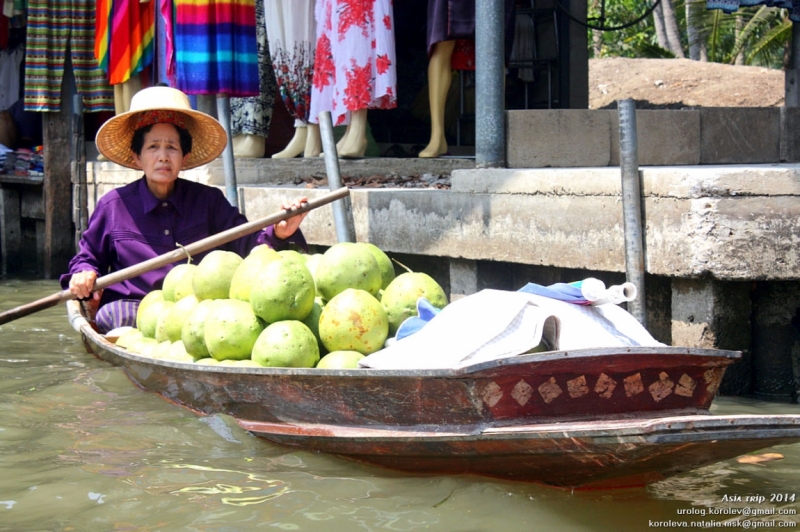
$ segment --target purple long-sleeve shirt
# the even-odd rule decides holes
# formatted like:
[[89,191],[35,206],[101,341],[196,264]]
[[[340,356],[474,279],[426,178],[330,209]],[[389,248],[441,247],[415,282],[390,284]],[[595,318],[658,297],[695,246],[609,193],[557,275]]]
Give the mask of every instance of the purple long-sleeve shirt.
[[[178,244],[185,246],[212,235],[247,222],[246,218],[228,202],[219,189],[178,178],[172,193],[167,200],[158,200],[147,187],[146,178],[142,179],[108,192],[98,202],[80,242],[79,251],[69,264],[69,273],[60,277],[61,286],[66,289],[73,274],[93,269],[100,276],[122,269],[175,250]],[[140,299],[150,291],[161,288],[163,280],[175,264],[171,264],[106,288],[101,299],[101,305],[120,299]],[[241,238],[216,248],[235,252],[244,258],[255,245],[266,244],[275,249],[285,249],[292,242],[307,250],[305,238],[299,228],[289,239],[281,240],[275,234],[273,225],[264,230]],[[192,255],[192,262],[197,265],[208,252]]]

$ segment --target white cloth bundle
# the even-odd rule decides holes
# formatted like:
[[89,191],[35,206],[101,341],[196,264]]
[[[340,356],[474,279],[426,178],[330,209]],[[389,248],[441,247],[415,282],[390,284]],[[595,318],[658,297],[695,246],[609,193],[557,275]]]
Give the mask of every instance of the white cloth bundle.
[[524,353],[538,346],[543,338],[551,350],[628,346],[662,346],[625,310],[613,304],[590,306],[576,305],[528,293],[493,290],[484,290],[454,302],[447,306],[419,331],[361,360],[359,366],[380,369],[433,369],[456,368]]

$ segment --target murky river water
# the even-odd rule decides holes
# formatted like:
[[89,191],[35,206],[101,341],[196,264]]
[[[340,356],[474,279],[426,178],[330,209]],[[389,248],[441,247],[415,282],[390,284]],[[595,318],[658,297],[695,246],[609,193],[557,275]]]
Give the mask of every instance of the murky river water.
[[[135,387],[120,370],[87,354],[78,336],[67,323],[65,309],[61,306],[0,326],[0,531],[238,531],[242,530],[413,531],[646,530],[652,528],[679,530],[706,520],[719,524],[742,520],[736,528],[800,529],[800,444],[769,449],[784,455],[784,459],[751,466],[730,460],[642,488],[607,491],[572,491],[472,477],[416,476],[360,465],[340,458],[273,445],[248,434],[225,416],[202,418]],[[59,290],[54,281],[0,280],[0,311],[35,300]],[[714,413],[800,413],[798,405],[762,403],[744,399],[717,398]],[[774,509],[775,515],[741,517],[730,512]],[[744,497],[764,497],[763,502],[746,502]],[[740,496],[743,502],[724,499]]]

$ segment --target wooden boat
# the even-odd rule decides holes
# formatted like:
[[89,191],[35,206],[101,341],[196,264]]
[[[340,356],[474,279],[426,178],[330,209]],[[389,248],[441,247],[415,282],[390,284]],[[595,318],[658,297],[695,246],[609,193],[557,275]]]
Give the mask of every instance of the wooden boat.
[[599,488],[640,485],[770,446],[800,441],[800,416],[712,416],[708,411],[727,366],[740,358],[739,352],[667,347],[592,349],[523,355],[453,370],[337,370],[237,367],[176,362],[137,355],[120,348],[95,331],[82,314],[76,301],[67,302],[70,323],[82,336],[88,350],[104,360],[123,368],[135,384],[202,415],[228,414],[244,429],[272,442],[340,455],[365,462],[416,473],[474,474],[574,488]]

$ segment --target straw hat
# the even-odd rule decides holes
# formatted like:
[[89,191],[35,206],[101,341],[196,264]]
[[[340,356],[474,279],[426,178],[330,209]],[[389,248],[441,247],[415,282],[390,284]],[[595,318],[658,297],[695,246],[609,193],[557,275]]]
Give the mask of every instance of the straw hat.
[[95,141],[99,152],[110,160],[125,167],[137,169],[131,148],[131,144],[134,133],[139,128],[156,123],[170,123],[185,128],[192,137],[192,149],[182,169],[188,169],[203,165],[217,158],[223,151],[227,143],[227,135],[221,124],[214,118],[206,114],[192,109],[188,97],[180,90],[168,87],[157,86],[144,89],[136,93],[131,100],[130,111],[114,116],[103,124],[97,133]]

